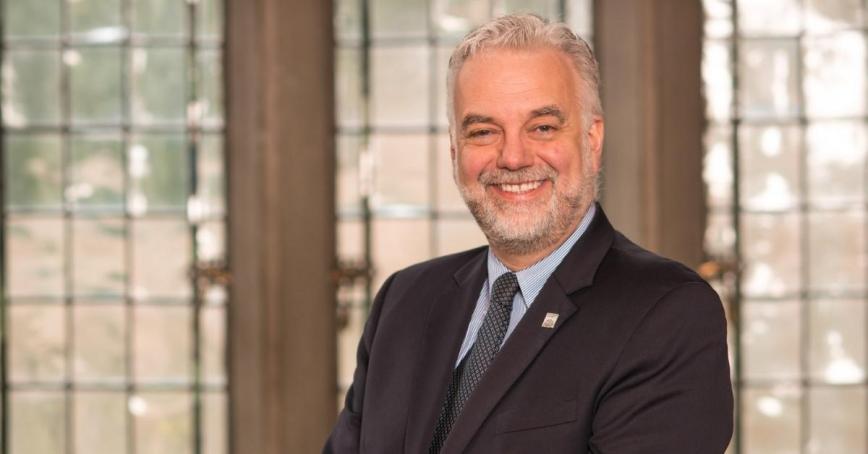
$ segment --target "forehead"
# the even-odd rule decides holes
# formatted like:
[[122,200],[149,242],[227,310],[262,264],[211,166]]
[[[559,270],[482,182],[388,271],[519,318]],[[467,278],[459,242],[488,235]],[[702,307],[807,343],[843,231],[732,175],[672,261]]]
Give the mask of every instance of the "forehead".
[[499,110],[508,109],[528,111],[547,105],[557,105],[564,111],[576,107],[580,86],[577,72],[566,55],[560,50],[549,48],[518,49],[487,49],[472,57],[465,62],[456,76],[454,107],[457,118],[469,110]]

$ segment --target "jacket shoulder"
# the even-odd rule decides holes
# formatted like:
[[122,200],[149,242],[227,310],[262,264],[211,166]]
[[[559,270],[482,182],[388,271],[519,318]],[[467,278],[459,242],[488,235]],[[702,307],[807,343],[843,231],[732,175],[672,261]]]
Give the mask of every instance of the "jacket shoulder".
[[645,249],[629,240],[622,234],[616,232],[614,241],[610,250],[600,267],[609,272],[600,275],[611,275],[631,287],[643,288],[649,291],[657,290],[664,293],[675,288],[688,283],[707,284],[695,271],[679,262],[659,255]]

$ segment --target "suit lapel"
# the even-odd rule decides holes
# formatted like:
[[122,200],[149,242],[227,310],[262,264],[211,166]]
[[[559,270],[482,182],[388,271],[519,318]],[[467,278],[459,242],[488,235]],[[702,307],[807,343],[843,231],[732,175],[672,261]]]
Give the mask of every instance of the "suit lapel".
[[427,452],[432,438],[435,426],[452,374],[455,362],[476,302],[487,275],[486,262],[487,248],[483,248],[481,252],[455,273],[451,287],[446,290],[431,302],[422,346],[415,367],[412,396],[419,400],[413,403],[409,413],[405,437],[405,452]]
[[[462,453],[493,409],[539,353],[549,340],[578,310],[578,301],[570,300],[569,295],[592,284],[597,268],[611,245],[614,237],[614,231],[598,205],[597,214],[588,229],[560,264],[497,355],[479,384],[466,403],[441,452],[446,453]],[[545,328],[541,326],[547,313],[559,314],[554,328]]]

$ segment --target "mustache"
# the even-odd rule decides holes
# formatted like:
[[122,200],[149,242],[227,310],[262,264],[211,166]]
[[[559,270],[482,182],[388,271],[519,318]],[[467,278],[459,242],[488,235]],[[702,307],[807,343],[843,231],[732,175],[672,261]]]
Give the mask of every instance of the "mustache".
[[481,173],[477,180],[483,185],[499,184],[516,184],[526,182],[544,180],[555,180],[557,176],[557,171],[551,167],[544,166],[538,167],[529,167],[513,171],[506,169],[497,169]]

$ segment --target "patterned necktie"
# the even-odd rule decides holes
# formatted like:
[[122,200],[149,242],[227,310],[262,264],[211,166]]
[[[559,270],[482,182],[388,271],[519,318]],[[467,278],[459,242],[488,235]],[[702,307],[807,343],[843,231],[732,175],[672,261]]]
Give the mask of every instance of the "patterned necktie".
[[464,404],[484,375],[488,367],[499,350],[509,323],[513,300],[518,288],[518,282],[515,273],[508,272],[500,276],[493,285],[489,307],[472,348],[454,371],[436,426],[433,438],[429,450],[429,454],[438,453],[448,436],[455,421],[463,409]]

